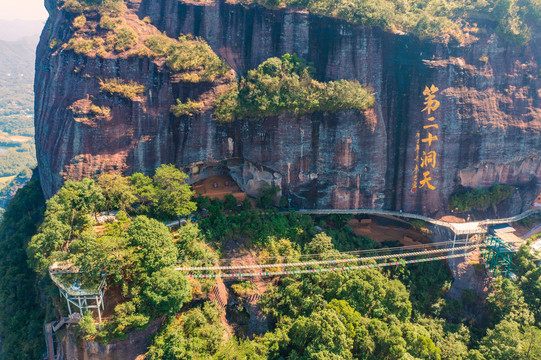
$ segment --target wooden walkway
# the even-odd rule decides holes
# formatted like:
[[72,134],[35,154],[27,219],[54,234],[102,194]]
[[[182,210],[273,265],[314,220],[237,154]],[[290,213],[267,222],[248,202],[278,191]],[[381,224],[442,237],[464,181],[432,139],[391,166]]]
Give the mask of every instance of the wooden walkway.
[[47,359],[50,360],[56,360],[54,347],[53,332],[53,323],[47,323],[45,326],[45,333],[47,349]]
[[517,221],[536,213],[541,213],[541,209],[532,209],[512,217],[500,219],[488,219],[474,222],[458,223],[453,223],[434,219],[426,216],[410,213],[395,211],[376,209],[302,209],[295,212],[300,214],[313,215],[347,214],[354,215],[358,214],[371,215],[383,215],[422,220],[423,221],[436,225],[448,228],[458,235],[475,234],[486,232],[486,226],[491,225],[508,223]]
[[62,360],[64,357],[63,352],[63,348],[60,346],[57,347],[58,352],[55,352],[54,333],[61,329],[64,325],[69,324],[73,324],[78,323],[81,319],[81,315],[78,313],[74,313],[68,317],[64,317],[58,322],[54,321],[46,324],[45,327],[45,337],[47,349],[47,356],[43,359],[50,360]]

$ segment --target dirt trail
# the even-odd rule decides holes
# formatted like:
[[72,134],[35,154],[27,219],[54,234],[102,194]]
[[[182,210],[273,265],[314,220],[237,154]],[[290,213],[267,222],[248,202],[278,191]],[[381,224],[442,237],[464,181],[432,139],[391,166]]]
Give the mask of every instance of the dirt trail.
[[225,326],[224,340],[231,338],[234,334],[234,329],[229,323],[226,318],[226,309],[229,302],[229,293],[222,279],[218,277],[216,285],[213,288],[209,293],[208,296],[211,301],[214,302],[220,311],[220,322]]
[[348,221],[347,225],[352,228],[355,234],[365,236],[379,243],[390,242],[396,241],[405,246],[425,244],[430,242],[428,236],[416,230],[411,228],[409,223],[401,220],[392,219],[397,225],[403,222],[404,225],[399,226],[383,223],[385,224],[380,224],[381,219],[373,218],[360,220],[355,218]]
[[[253,291],[248,295],[239,298],[238,300],[245,308],[249,315],[247,327],[246,336],[250,338],[256,335],[263,334],[269,330],[268,320],[266,315],[262,311],[258,303],[260,298],[268,288],[269,282],[259,276],[256,276],[249,279],[255,285]],[[255,265],[258,263],[254,260],[257,254],[245,250],[244,243],[242,239],[230,239],[226,245],[225,254],[227,258],[235,258],[231,263],[231,265]],[[235,282],[228,282],[227,285],[231,285]]]

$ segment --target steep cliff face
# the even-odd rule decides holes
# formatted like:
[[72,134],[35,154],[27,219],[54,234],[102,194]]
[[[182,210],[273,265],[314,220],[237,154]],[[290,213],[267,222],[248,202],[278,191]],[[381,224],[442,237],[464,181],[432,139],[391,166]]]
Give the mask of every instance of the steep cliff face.
[[[314,64],[319,80],[357,79],[373,88],[376,99],[374,108],[363,113],[352,111],[304,116],[286,114],[261,120],[245,119],[229,124],[220,124],[214,120],[211,105],[218,83],[189,84],[177,81],[158,63],[148,58],[117,56],[103,58],[78,55],[71,51],[50,49],[51,39],[66,41],[71,35],[69,14],[55,10],[55,1],[47,0],[51,15],[39,44],[36,71],[36,143],[42,183],[47,196],[51,196],[60,186],[64,177],[81,177],[116,169],[127,173],[142,171],[150,173],[161,163],[173,163],[188,170],[195,179],[203,177],[205,167],[214,167],[222,160],[237,159],[222,164],[223,169],[233,171],[241,184],[264,173],[301,207],[324,208],[389,208],[428,214],[445,214],[449,195],[460,186],[489,186],[495,182],[515,185],[519,190],[507,211],[517,212],[529,206],[541,186],[541,37],[536,30],[528,46],[517,46],[503,41],[493,34],[485,34],[465,45],[447,45],[418,40],[412,36],[388,33],[375,28],[365,28],[288,9],[274,10],[219,1],[203,4],[170,0],[130,0],[127,6],[141,18],[150,17],[154,26],[172,37],[185,33],[202,37],[240,75],[272,56],[294,53]],[[98,76],[135,80],[147,87],[144,98],[135,102],[108,97],[99,91]],[[70,105],[89,96],[95,104],[111,107],[111,117],[90,124],[75,120]],[[205,110],[192,116],[174,117],[168,110],[178,97],[183,100],[200,96],[207,100]],[[434,94],[440,106],[429,115],[425,112],[425,86],[439,88]],[[422,164],[423,152],[436,154],[435,164]],[[428,169],[434,191],[421,183]],[[438,140],[425,141],[431,133]]]
[[104,345],[89,341],[80,341],[75,337],[72,329],[68,328],[62,339],[62,346],[65,360],[115,360],[136,359],[144,356],[147,351],[150,344],[152,336],[155,335],[162,324],[164,319],[161,317],[151,322],[145,329],[132,331],[127,335],[126,339],[114,341]]

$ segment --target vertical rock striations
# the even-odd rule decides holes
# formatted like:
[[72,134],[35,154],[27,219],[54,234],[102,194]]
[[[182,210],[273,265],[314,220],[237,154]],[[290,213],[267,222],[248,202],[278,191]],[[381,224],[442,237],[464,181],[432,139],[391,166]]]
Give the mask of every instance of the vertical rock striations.
[[[517,212],[527,207],[541,187],[541,38],[536,30],[528,46],[519,46],[504,42],[493,34],[486,34],[468,44],[449,45],[417,40],[414,36],[387,33],[376,28],[363,28],[340,21],[291,10],[269,10],[257,5],[246,6],[219,1],[204,5],[174,0],[130,0],[127,5],[141,18],[150,17],[154,26],[172,38],[184,33],[202,37],[240,75],[272,56],[294,53],[314,64],[319,80],[355,79],[374,88],[376,100],[374,108],[363,113],[352,111],[302,116],[285,114],[260,120],[246,119],[222,125],[213,119],[212,102],[221,81],[192,84],[176,81],[160,63],[149,58],[128,56],[87,57],[68,50],[50,49],[52,38],[66,42],[71,35],[69,14],[54,9],[54,0],[47,0],[51,16],[42,35],[36,65],[36,144],[42,182],[46,195],[51,196],[60,186],[64,177],[91,176],[102,171],[119,170],[127,173],[135,171],[151,172],[162,162],[200,170],[205,164],[240,158],[240,165],[229,169],[242,177],[251,176],[249,169],[267,172],[299,206],[325,208],[389,208],[434,215],[446,213],[449,196],[460,186],[489,186],[494,183],[512,184],[520,189],[508,211]],[[435,112],[438,139],[429,148],[422,142],[420,150],[437,152],[436,165],[431,170],[431,183],[436,190],[420,189],[412,193],[416,161],[417,133],[426,134],[427,116],[424,112],[424,88],[433,84],[439,88],[435,98],[442,104]],[[148,89],[138,102],[112,98],[100,92],[96,74],[103,78],[113,77],[137,81]],[[96,105],[111,107],[110,117],[89,122],[78,122],[70,106],[80,99],[91,99]],[[174,117],[169,110],[178,97],[183,101],[197,97],[205,99],[205,109],[190,116]]]

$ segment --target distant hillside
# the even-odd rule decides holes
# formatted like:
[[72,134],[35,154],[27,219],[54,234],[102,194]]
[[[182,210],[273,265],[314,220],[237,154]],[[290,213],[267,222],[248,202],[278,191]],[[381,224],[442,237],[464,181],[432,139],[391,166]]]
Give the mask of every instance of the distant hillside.
[[[23,38],[15,42],[0,41],[0,130],[11,135],[33,136],[33,91],[35,50],[40,36],[36,35],[35,36]],[[0,143],[4,142],[0,138]]]
[[16,41],[24,37],[35,36],[40,34],[42,29],[44,26],[45,21],[41,20],[4,20],[0,19],[0,40],[5,41]]
[[[36,163],[35,157],[34,132],[34,95],[33,91],[35,51],[40,35],[35,35],[22,38],[16,41],[0,41],[0,207],[4,207],[5,203],[11,196],[16,189],[24,184],[27,178],[26,174],[29,167],[34,167]],[[5,34],[1,28],[0,34]]]
[[1,65],[0,76],[3,77],[5,73],[12,72],[21,73],[30,78],[32,78],[24,83],[33,83],[34,66],[36,46],[39,40],[39,33],[31,36],[23,37],[16,41],[10,41],[0,40],[0,67]]

